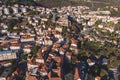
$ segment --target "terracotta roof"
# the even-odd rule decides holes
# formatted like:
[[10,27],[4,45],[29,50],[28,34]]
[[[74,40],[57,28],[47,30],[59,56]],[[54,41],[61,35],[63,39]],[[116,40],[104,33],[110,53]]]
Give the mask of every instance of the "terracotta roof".
[[20,44],[16,43],[12,43],[11,46],[20,46]]
[[77,43],[77,39],[76,41],[73,37],[71,40],[71,43]]
[[28,76],[26,80],[39,80],[34,76]]
[[35,38],[33,36],[27,35],[26,36],[22,36],[22,38],[28,39],[29,38]]
[[91,59],[87,59],[88,64],[89,63],[92,62]]
[[95,80],[101,80],[101,77],[97,76],[96,78],[95,76]]
[[61,62],[61,57],[58,56],[54,58],[55,61],[59,63]]
[[53,72],[57,73],[58,77],[51,77],[51,73],[50,71],[48,75],[49,79],[50,80],[62,80],[61,77],[61,72],[60,68],[56,69],[52,69]]
[[67,51],[66,54],[67,56],[71,56],[72,54],[72,53]]
[[50,78],[50,80],[63,80],[60,78]]
[[66,48],[70,47],[69,46],[68,44],[65,44],[61,47]]
[[55,43],[54,43],[53,47],[59,47],[61,45],[57,42]]
[[58,32],[57,30],[53,30],[52,32],[54,35],[59,33]]
[[5,41],[4,41],[5,42],[0,42],[1,47],[3,45],[5,45],[9,43]]
[[35,61],[35,57],[32,57],[28,62],[31,64],[33,64]]
[[65,52],[65,49],[61,47],[60,46],[59,52]]
[[74,78],[75,80],[79,78],[79,73],[78,68],[75,68]]

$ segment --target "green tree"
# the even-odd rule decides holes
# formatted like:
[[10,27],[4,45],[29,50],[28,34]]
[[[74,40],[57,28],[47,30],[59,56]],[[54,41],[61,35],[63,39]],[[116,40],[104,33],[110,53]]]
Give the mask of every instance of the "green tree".
[[96,21],[94,25],[95,26],[97,26],[102,23],[102,19],[100,19]]
[[120,30],[120,20],[115,26],[115,30]]
[[70,74],[65,75],[65,80],[74,80],[74,77],[72,73],[68,73]]
[[102,77],[108,75],[108,72],[106,70],[102,69],[101,70],[100,76]]
[[31,50],[31,54],[34,56],[36,56],[39,48],[37,47],[39,46],[34,46]]

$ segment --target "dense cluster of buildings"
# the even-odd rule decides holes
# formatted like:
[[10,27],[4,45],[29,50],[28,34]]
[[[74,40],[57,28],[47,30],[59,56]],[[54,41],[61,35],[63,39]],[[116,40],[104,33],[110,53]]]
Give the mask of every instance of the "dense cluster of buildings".
[[[0,7],[0,15],[2,18],[13,15],[19,14],[22,15],[18,17],[24,17],[27,21],[27,25],[20,25],[20,28],[25,30],[26,31],[16,32],[12,31],[10,32],[8,31],[8,27],[7,23],[3,22],[0,22],[0,60],[0,64],[5,64],[2,62],[10,60],[19,60],[20,55],[23,54],[27,54],[27,67],[24,68],[28,69],[26,71],[26,80],[63,80],[64,77],[72,70],[69,65],[73,56],[74,55],[78,54],[80,50],[79,49],[80,42],[82,39],[82,37],[76,38],[72,37],[68,40],[66,37],[67,34],[63,36],[63,28],[71,26],[72,20],[78,21],[76,22],[78,23],[82,23],[84,26],[82,31],[78,33],[80,34],[85,34],[84,38],[86,38],[90,40],[91,41],[103,42],[107,39],[102,39],[98,37],[96,38],[86,33],[88,31],[92,29],[97,32],[99,36],[100,35],[95,28],[88,28],[88,26],[93,26],[97,20],[102,20],[103,23],[112,22],[116,25],[120,19],[119,17],[109,17],[110,11],[90,11],[89,8],[90,7],[82,6],[73,7],[71,6],[59,8],[53,8],[51,9],[42,7],[26,6],[21,5],[7,6],[7,7],[4,5]],[[22,74],[22,70],[18,68],[12,73],[11,77],[6,76],[5,76],[3,80],[6,80],[7,78],[8,77],[8,80],[12,80],[16,79],[17,80],[17,77]],[[81,76],[82,72],[77,68],[76,67],[73,73],[74,80],[82,80],[83,76]],[[97,27],[101,29],[102,28],[111,32],[115,32],[120,35],[120,30],[114,31],[114,26],[106,27],[100,23]],[[41,12],[40,13],[39,15],[33,15],[28,16],[27,14],[23,16],[22,13],[28,13],[29,10]],[[36,46],[39,47],[37,53],[36,52],[34,56],[31,54],[32,47],[33,49],[35,45]],[[91,66],[95,65],[95,62],[90,59],[87,59],[87,63],[90,67]],[[50,20],[46,17],[47,14],[48,17],[50,13],[53,15],[51,20],[51,24],[47,25],[46,23]],[[95,80],[100,80],[100,76],[96,74]],[[102,63],[106,65],[107,63],[107,59],[104,59]],[[54,22],[60,25],[54,25],[56,26],[50,25]],[[78,59],[77,63],[79,68],[82,64],[80,66],[80,62]],[[87,22],[89,23],[87,23],[83,21],[87,19],[91,19]],[[119,44],[114,40],[113,43],[117,45]],[[19,27],[14,27],[13,30],[17,29]],[[41,17],[41,15],[45,15],[46,16],[45,17]],[[99,14],[104,14],[104,16],[98,15]],[[33,27],[32,28],[28,25],[32,25]],[[4,77],[0,77],[1,78],[0,80]],[[6,75],[8,71],[6,71]],[[68,18],[70,17],[71,19]],[[109,41],[111,40],[106,40]],[[3,74],[2,72],[1,75]]]

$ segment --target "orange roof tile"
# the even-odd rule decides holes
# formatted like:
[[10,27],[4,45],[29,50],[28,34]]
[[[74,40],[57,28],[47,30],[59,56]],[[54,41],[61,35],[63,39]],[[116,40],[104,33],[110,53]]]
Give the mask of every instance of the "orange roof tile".
[[16,43],[11,43],[11,46],[20,46],[20,44]]
[[39,80],[34,76],[28,76],[26,80]]

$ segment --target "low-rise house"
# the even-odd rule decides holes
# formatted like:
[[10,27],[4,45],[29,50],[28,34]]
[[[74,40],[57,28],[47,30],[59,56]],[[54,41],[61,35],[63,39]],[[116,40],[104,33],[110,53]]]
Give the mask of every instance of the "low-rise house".
[[101,80],[101,78],[102,77],[99,76],[95,77],[95,80]]
[[88,20],[88,25],[91,26],[95,24],[96,20],[97,19],[93,18],[89,21]]
[[62,27],[59,26],[54,29],[60,32],[62,32]]
[[12,44],[13,43],[19,43],[20,42],[19,39],[12,39],[8,41]]
[[0,51],[0,61],[6,60],[17,59],[17,57],[16,52],[10,51]]
[[12,7],[13,11],[13,14],[17,14],[18,12],[18,8],[14,7]]
[[[61,69],[59,68],[55,69],[52,69],[51,73],[50,71],[48,75],[49,79],[50,80],[62,80],[61,75]],[[57,75],[54,75],[55,74]]]
[[46,18],[41,18],[41,22],[43,23],[48,21],[48,19]]
[[47,45],[51,46],[53,44],[52,40],[49,39],[45,39],[47,40],[43,40],[45,41],[45,45]]
[[75,80],[81,80],[79,75],[79,71],[78,68],[75,68],[74,79]]
[[95,65],[95,61],[94,63],[91,59],[87,59],[87,62],[89,66],[91,66]]
[[62,17],[58,19],[57,22],[59,25],[64,26],[68,26],[69,25],[69,21],[68,18],[64,17]]
[[38,80],[36,76],[29,76],[25,78],[27,79],[25,80]]
[[97,26],[100,28],[102,28],[105,27],[101,24]]
[[39,63],[45,64],[43,63],[45,62],[43,58],[36,58],[36,62]]
[[34,37],[29,35],[24,35],[26,36],[21,36],[21,37],[20,41],[23,42],[30,42],[35,41],[35,38]]
[[25,13],[27,12],[27,8],[26,7],[22,7],[21,10],[24,14]]
[[7,41],[3,41],[1,42],[0,43],[0,48],[3,50],[9,50],[9,42]]
[[21,49],[21,45],[18,43],[11,43],[10,48],[12,50],[20,50]]
[[24,47],[23,49],[24,53],[30,54],[29,53],[31,52],[31,48],[29,47]]
[[10,8],[5,8],[3,9],[4,13],[4,14],[9,15],[10,14],[9,9]]
[[114,27],[105,27],[105,29],[110,31],[111,33],[114,32]]
[[7,33],[8,31],[6,29],[2,29],[1,32],[3,34]]
[[4,29],[7,29],[9,27],[5,24],[2,25]]

